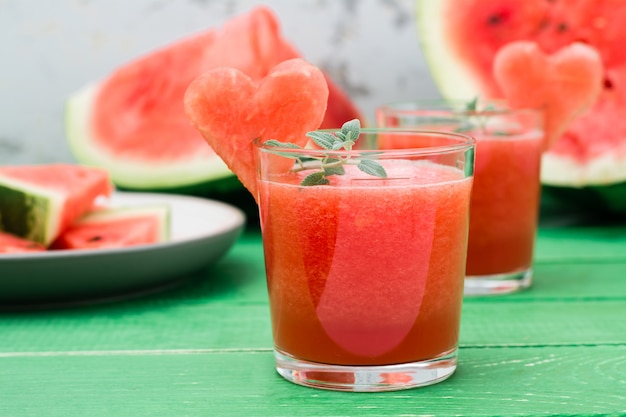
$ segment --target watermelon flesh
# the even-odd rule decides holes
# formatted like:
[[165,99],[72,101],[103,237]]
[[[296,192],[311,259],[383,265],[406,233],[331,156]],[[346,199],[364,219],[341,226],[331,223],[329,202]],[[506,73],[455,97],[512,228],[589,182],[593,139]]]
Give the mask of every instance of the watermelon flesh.
[[9,254],[24,253],[41,252],[46,250],[46,247],[39,243],[30,241],[16,236],[11,234],[2,232],[0,230],[0,254]]
[[[598,52],[603,62],[602,88],[598,98],[589,110],[574,120],[567,130],[545,154],[542,163],[542,183],[573,187],[610,184],[626,180],[626,120],[623,116],[626,110],[626,52],[623,44],[626,34],[626,2],[607,0],[562,0],[556,1],[534,0],[422,0],[419,4],[418,15],[420,34],[426,58],[432,70],[433,76],[443,96],[450,98],[470,99],[478,95],[499,98],[503,97],[504,93],[494,77],[493,64],[499,50],[512,42],[524,40],[536,42],[544,53],[552,54],[576,42],[584,43]],[[567,93],[563,93],[562,100],[567,100]]]
[[185,108],[190,119],[208,143],[228,165],[258,202],[258,197],[255,138],[261,141],[274,139],[284,142],[291,142],[302,146],[309,142],[306,133],[318,128],[324,117],[328,95],[328,88],[322,72],[316,67],[300,58],[282,62],[272,69],[257,85],[251,77],[234,68],[220,68],[204,73],[190,84],[184,98]]
[[115,248],[157,243],[167,241],[169,237],[169,221],[170,211],[169,206],[163,205],[158,206],[114,208],[105,208],[91,212],[82,217],[56,239],[49,249],[92,249]]
[[[117,185],[130,189],[169,189],[232,176],[231,172],[189,122],[182,105],[184,93],[189,83],[201,74],[211,69],[225,67],[238,69],[257,82],[267,75],[272,68],[281,62],[302,56],[281,34],[278,19],[269,8],[260,5],[247,13],[234,17],[219,29],[212,29],[172,44],[120,67],[105,80],[88,86],[69,99],[66,115],[67,134],[70,147],[76,158],[83,163],[106,168]],[[324,73],[328,89],[327,108],[322,126],[339,127],[346,121],[360,116],[358,110],[343,91]]]
[[7,166],[0,167],[0,231],[4,231],[25,239],[47,246],[72,224],[76,219],[92,209],[99,198],[109,196],[113,189],[106,171],[98,169],[69,164],[51,164],[45,165]]

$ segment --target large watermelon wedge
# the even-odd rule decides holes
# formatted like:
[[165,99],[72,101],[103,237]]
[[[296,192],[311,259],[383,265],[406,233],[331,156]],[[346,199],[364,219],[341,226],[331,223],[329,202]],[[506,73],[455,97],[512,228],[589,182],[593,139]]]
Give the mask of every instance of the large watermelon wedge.
[[[568,129],[544,155],[542,163],[542,181],[545,190],[555,195],[566,195],[580,205],[587,201],[595,209],[601,208],[618,213],[626,213],[626,120],[623,116],[626,112],[626,49],[623,45],[626,40],[626,2],[606,0],[562,0],[556,1],[534,0],[417,0],[418,31],[424,54],[440,92],[444,97],[469,100],[477,96],[501,97],[502,93],[493,76],[493,62],[499,50],[504,46],[518,40],[535,41],[545,53],[553,53],[575,42],[582,42],[596,49],[601,55],[605,71],[602,92],[592,108],[573,122]],[[569,100],[565,91],[561,99]],[[521,75],[526,68],[519,68]]]
[[[141,190],[170,190],[193,189],[195,185],[217,182],[221,185],[241,187],[225,164],[205,142],[186,116],[183,107],[183,95],[189,83],[203,72],[218,67],[230,67],[238,69],[256,81],[260,80],[278,63],[301,55],[281,34],[278,19],[269,8],[260,6],[233,18],[220,28],[214,28],[174,43],[122,66],[106,78],[87,86],[68,99],[66,115],[66,131],[71,150],[79,161],[86,164],[105,168],[109,171],[113,182],[121,188]],[[322,127],[340,127],[345,121],[359,116],[359,112],[343,91],[325,74],[329,89],[328,107]]]

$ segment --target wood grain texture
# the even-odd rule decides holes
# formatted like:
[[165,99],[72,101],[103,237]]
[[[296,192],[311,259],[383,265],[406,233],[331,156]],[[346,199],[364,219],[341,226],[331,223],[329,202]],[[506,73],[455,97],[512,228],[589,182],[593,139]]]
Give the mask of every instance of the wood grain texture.
[[626,262],[626,225],[613,225],[605,227],[586,227],[582,226],[567,228],[545,228],[539,229],[535,252],[535,263],[548,263],[575,264],[589,262],[615,261]]
[[55,416],[327,416],[550,416],[625,415],[626,407],[626,228],[541,229],[538,238],[534,285],[530,290],[500,297],[473,297],[464,299],[458,372],[448,381],[429,387],[392,393],[355,394],[324,391],[296,386],[281,379],[274,371],[262,249],[258,232],[247,232],[224,258],[180,288],[139,298],[51,310],[0,312],[0,417]]
[[615,415],[626,412],[626,347],[461,348],[459,369],[452,378],[440,384],[424,388],[390,393],[370,394],[329,392],[296,386],[280,378],[273,370],[273,359],[270,352],[224,352],[199,354],[163,353],[150,355],[116,354],[98,354],[83,356],[4,357],[0,369],[0,384],[3,388],[0,416],[118,416],[282,416],[286,417],[347,416],[396,416],[401,417],[431,415],[443,416],[560,415]]

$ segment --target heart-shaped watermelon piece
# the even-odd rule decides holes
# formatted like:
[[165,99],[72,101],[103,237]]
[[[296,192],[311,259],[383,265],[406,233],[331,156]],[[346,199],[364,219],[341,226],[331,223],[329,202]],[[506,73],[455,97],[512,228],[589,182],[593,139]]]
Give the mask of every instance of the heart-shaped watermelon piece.
[[544,108],[545,148],[547,149],[559,139],[573,121],[590,108],[596,101],[602,91],[604,70],[601,57],[595,49],[582,43],[573,43],[551,54],[544,53],[534,41],[516,41],[503,46],[495,56],[493,66],[494,77],[511,107]]
[[208,71],[197,78],[188,86],[184,99],[185,110],[193,125],[199,130],[203,137],[258,201],[257,190],[257,179],[254,142],[257,138],[263,141],[271,139],[303,145],[309,140],[304,134],[319,127],[325,115],[329,91],[327,83],[320,69],[300,58],[283,61],[276,66],[258,83],[238,69],[230,67],[223,67]]

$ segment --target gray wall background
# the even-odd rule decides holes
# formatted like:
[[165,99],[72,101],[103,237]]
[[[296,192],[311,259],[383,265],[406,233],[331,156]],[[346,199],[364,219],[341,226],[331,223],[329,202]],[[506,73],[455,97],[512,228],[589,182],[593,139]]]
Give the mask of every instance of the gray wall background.
[[419,46],[415,16],[415,0],[53,0],[0,0],[0,164],[70,162],[74,160],[65,142],[64,123],[64,105],[67,97],[91,81],[104,78],[117,67],[141,55],[178,39],[222,24],[233,15],[242,13],[261,3],[271,7],[280,19],[283,35],[299,49],[307,60],[328,71],[336,82],[343,87],[368,118],[372,118],[374,109],[380,103],[410,99],[439,97],[427,69]]

